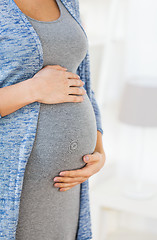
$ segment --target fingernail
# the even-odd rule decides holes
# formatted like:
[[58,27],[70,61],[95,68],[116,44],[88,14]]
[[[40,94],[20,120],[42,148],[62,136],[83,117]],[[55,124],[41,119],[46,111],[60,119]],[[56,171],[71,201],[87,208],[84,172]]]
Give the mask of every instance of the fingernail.
[[59,184],[57,183],[54,184],[55,187],[59,187]]
[[88,155],[87,157],[86,155],[85,160],[88,161],[89,159]]
[[66,173],[62,172],[58,174],[61,176],[64,176],[65,174]]
[[59,189],[59,191],[66,191],[63,189]]

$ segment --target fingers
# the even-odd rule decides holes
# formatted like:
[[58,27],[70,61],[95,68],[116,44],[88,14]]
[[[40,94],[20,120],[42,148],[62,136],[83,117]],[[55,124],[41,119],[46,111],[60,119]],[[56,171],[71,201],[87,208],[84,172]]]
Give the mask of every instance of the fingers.
[[72,188],[70,187],[66,188],[60,188],[61,193],[62,191],[66,191]]
[[77,74],[70,72],[66,72],[66,77],[70,79],[80,79],[80,78]]
[[58,175],[62,176],[66,177],[75,178],[79,177],[84,178],[89,178],[93,172],[93,168],[95,168],[91,165],[87,165],[87,163],[83,168],[75,170],[66,171],[62,172],[65,174],[63,176],[63,174],[61,175],[61,173]]
[[84,98],[83,96],[67,95],[67,96],[66,100],[65,98],[66,102],[83,102]]
[[76,185],[80,183],[79,182],[75,182],[73,183],[56,183],[55,182],[54,187],[60,187],[58,188],[65,187],[63,188],[72,187]]
[[101,156],[102,155],[98,152],[93,152],[95,153],[83,156],[83,160],[87,163],[98,161],[99,161],[99,160]]
[[76,87],[70,87],[69,90],[69,94],[82,95],[86,94],[86,92],[84,88],[83,89]]
[[68,183],[79,182],[80,184],[80,177],[70,178],[72,177],[56,177],[52,180],[54,180],[54,182],[59,183]]
[[[79,75],[76,74],[71,72],[66,72],[66,77],[69,79],[80,79]],[[65,68],[59,65],[46,65],[45,68],[52,68],[58,70],[62,70],[67,71],[67,68]]]
[[51,67],[57,70],[61,70],[66,71],[68,69],[66,68],[65,68],[59,65],[51,65]]
[[68,79],[69,87],[72,86],[83,86],[85,84],[82,80],[78,79],[77,80],[75,79]]
[[[76,178],[75,179],[73,178],[63,178],[58,181],[62,181],[63,182],[55,182],[53,185],[54,187],[59,188],[60,191],[66,191],[77,185],[82,183],[83,182],[87,180],[87,179],[82,178],[78,178],[78,182]],[[67,182],[64,181],[68,180],[67,181]]]
[[[87,163],[83,168],[74,170],[60,172],[58,176],[53,179],[55,183],[54,182],[54,186],[60,188],[59,190],[61,191],[65,191],[68,190],[78,184],[80,184],[85,181],[90,177],[99,171],[102,167],[103,166],[101,163],[101,162],[104,164],[106,157],[107,156],[103,153],[96,152],[86,155],[83,156],[83,160],[85,161],[85,157],[89,157],[88,160],[86,160]],[[102,166],[100,166],[101,164]]]

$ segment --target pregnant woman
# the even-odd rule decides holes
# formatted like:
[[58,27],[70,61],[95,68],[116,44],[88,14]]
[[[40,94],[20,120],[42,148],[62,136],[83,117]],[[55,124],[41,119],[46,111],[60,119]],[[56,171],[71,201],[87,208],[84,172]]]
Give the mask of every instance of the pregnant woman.
[[0,210],[1,217],[0,234],[0,239],[33,240],[60,240],[91,239],[90,218],[88,195],[88,178],[100,170],[105,162],[105,153],[103,147],[101,122],[99,109],[95,99],[90,99],[88,47],[87,37],[79,21],[78,3],[73,0],[69,1],[57,0],[22,0],[6,0],[0,6],[3,13],[0,17],[1,25],[0,49],[2,53],[0,61],[2,67],[0,74],[0,112],[1,116],[0,123],[1,154],[0,159],[1,173],[0,178],[1,190],[0,197],[1,201]]

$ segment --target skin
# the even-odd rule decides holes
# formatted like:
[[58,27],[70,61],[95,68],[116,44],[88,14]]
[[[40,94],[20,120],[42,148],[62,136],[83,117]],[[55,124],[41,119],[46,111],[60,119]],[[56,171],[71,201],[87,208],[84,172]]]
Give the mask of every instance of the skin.
[[[100,131],[97,131],[97,141],[95,149],[93,153],[92,154],[88,154],[83,156],[83,159],[86,164],[83,168],[75,170],[69,171],[64,171],[60,172],[60,174],[53,179],[53,186],[59,188],[59,191],[66,191],[70,189],[78,184],[80,184],[85,181],[90,177],[102,169],[106,161],[106,157],[105,152],[103,146],[102,135]],[[55,0],[22,0],[14,0],[17,5],[21,10],[24,13],[32,18],[36,19],[40,21],[52,21],[58,19],[60,15],[59,9],[57,4]],[[35,98],[35,99],[41,102],[44,102],[44,100],[39,100],[39,96]],[[86,158],[87,157],[90,159],[86,160]],[[84,94],[80,92],[79,94]],[[59,69],[62,70],[63,72],[63,69]]]
[[13,85],[0,88],[0,113],[2,117],[11,113],[19,109],[24,106],[37,101],[42,103],[49,104],[53,104],[65,102],[79,102],[83,101],[83,96],[76,96],[85,94],[85,89],[78,88],[78,86],[83,86],[84,82],[80,80],[78,75],[67,71],[60,66],[56,65],[48,65],[43,68],[39,71],[31,78],[21,82]]
[[[53,179],[55,183],[53,184],[54,186],[59,188],[59,191],[66,191],[70,189],[75,186],[75,185],[80,184],[85,181],[90,177],[99,171],[104,165],[106,161],[106,156],[103,148],[102,135],[100,131],[97,131],[97,141],[95,149],[93,153],[93,154],[84,155],[83,158],[84,162],[86,163],[85,167],[84,167],[80,169],[69,171],[63,171],[58,175],[64,174],[64,176],[60,176],[56,177]],[[86,160],[86,156],[90,157],[88,158],[90,159]]]
[[30,17],[40,21],[52,21],[58,19],[60,15],[60,12],[57,4],[55,0],[32,0],[14,0],[14,1],[24,14],[25,14]]

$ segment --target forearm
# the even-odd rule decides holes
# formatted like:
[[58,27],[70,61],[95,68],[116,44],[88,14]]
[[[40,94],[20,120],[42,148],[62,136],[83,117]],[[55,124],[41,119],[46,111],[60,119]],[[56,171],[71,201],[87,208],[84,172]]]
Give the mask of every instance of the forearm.
[[102,133],[99,131],[97,131],[97,139],[96,146],[94,151],[101,152],[99,153],[104,153],[103,143],[102,138]]
[[32,79],[29,79],[24,81],[13,85],[0,88],[0,114],[2,117],[7,115],[31,103],[35,102],[36,99],[35,98],[33,90],[33,83]]

